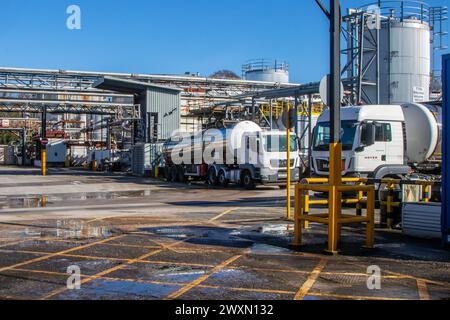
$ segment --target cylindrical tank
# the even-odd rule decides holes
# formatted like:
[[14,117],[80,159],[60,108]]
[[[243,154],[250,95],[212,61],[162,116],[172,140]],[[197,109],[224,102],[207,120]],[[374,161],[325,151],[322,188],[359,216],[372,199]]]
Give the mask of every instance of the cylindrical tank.
[[[380,9],[381,19],[378,46],[379,44],[379,78],[380,104],[422,103],[430,100],[431,70],[431,34],[429,22],[430,14],[430,6],[424,2],[414,1],[390,1],[380,1]],[[364,75],[364,81],[376,83],[377,75],[376,63],[372,60],[376,45],[377,34],[376,29],[367,27],[365,31],[364,44],[364,65],[370,65]],[[376,89],[368,87],[366,91],[372,101],[376,101]],[[369,5],[361,8],[362,10],[373,13],[375,5]]]
[[402,107],[405,119],[406,139],[407,144],[406,149],[406,154],[408,163],[415,164],[422,164],[431,160],[437,161],[441,158],[442,142],[442,107],[437,107],[411,103],[402,105]]
[[289,72],[288,63],[284,62],[261,59],[250,61],[242,67],[243,71],[243,76],[246,80],[253,81],[273,82],[282,83],[289,83]]
[[388,73],[381,72],[380,83],[389,83],[389,90],[382,90],[382,85],[380,94],[382,102],[393,104],[400,103],[407,103],[411,102],[416,103],[429,101],[430,86],[431,78],[431,57],[430,28],[428,23],[413,19],[407,19],[402,21],[392,20],[383,24],[382,32],[385,36],[380,45],[382,61],[386,58],[390,57],[390,69]]
[[[245,152],[246,148],[242,148],[242,144],[246,136],[254,136],[262,131],[261,127],[255,123],[250,121],[243,121],[221,129],[210,129],[194,135],[171,139],[166,142],[163,147],[164,158],[168,164],[180,164],[172,157],[175,155],[181,159],[186,160],[190,154],[189,163],[183,162],[186,164],[200,164],[209,159],[204,159],[203,156],[205,154],[213,160],[212,162],[224,164],[230,164],[227,155],[234,155],[239,156],[237,152],[240,151]],[[216,152],[222,150],[224,152]]]

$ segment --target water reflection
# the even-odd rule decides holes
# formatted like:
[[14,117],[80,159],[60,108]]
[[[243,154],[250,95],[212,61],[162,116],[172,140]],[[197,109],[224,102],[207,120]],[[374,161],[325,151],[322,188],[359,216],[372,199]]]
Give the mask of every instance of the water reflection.
[[155,191],[147,190],[141,190],[139,191],[126,191],[104,192],[83,193],[67,194],[41,195],[13,196],[6,196],[0,197],[0,209],[12,209],[45,207],[57,204],[61,202],[95,200],[109,200],[129,198],[149,197]]

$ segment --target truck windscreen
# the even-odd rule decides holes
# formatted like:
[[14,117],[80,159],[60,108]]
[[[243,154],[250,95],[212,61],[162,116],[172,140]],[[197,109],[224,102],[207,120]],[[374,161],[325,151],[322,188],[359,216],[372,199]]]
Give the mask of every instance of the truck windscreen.
[[[314,151],[329,151],[330,137],[330,122],[322,122],[318,123],[314,131],[313,147]],[[342,121],[341,126],[341,136],[342,146],[343,150],[348,151],[353,149],[357,125],[357,122],[353,121]]]
[[[267,135],[264,142],[266,152],[287,152],[287,140],[286,135]],[[294,152],[298,150],[297,141],[295,136],[291,136],[290,146],[291,152]]]

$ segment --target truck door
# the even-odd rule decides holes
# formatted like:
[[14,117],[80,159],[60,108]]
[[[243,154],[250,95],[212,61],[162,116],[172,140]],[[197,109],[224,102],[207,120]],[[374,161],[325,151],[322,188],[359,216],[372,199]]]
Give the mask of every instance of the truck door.
[[[373,172],[377,168],[383,165],[387,164],[387,140],[389,140],[389,136],[392,136],[392,133],[387,133],[389,132],[390,124],[380,123],[376,123],[375,144],[365,147],[363,151],[356,154],[358,166],[357,171],[364,172]],[[362,127],[360,136],[362,140],[366,135]],[[365,142],[361,141],[361,146]]]
[[386,164],[391,165],[402,165],[404,162],[404,140],[403,127],[401,122],[393,122],[391,123],[383,123],[384,127],[382,132],[380,133],[380,137],[385,139],[386,144]]

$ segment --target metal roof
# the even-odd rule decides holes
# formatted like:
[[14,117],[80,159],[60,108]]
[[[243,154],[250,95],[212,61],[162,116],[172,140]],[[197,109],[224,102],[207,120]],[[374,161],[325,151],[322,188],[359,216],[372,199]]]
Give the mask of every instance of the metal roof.
[[135,94],[143,93],[150,89],[160,89],[170,91],[176,93],[180,93],[182,90],[170,87],[161,86],[139,81],[125,79],[121,79],[109,76],[105,76],[93,84],[94,88],[122,93]]
[[290,97],[300,96],[310,94],[315,94],[319,92],[319,87],[320,83],[310,83],[294,87],[269,90],[256,92],[252,92],[240,95],[233,97],[237,100],[245,98],[261,98],[270,99]]

